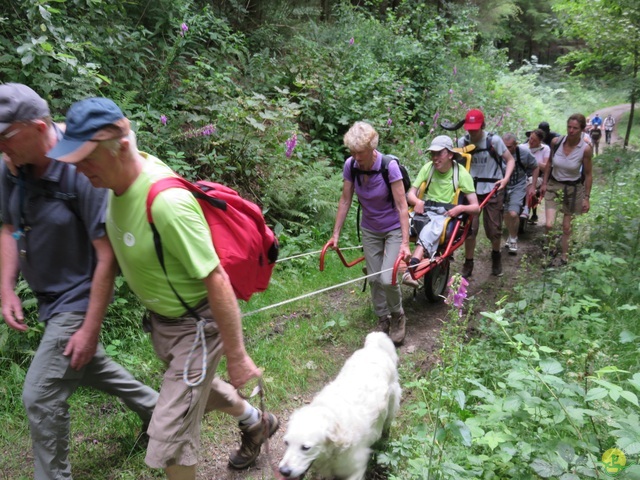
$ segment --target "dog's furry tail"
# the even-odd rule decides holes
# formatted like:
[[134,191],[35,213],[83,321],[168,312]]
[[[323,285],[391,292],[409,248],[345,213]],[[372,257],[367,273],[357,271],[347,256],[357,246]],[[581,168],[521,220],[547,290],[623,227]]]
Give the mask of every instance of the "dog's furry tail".
[[382,332],[372,332],[367,335],[365,342],[365,348],[377,348],[381,349],[386,352],[389,357],[393,360],[395,366],[398,364],[398,358],[395,347],[392,341],[386,333]]

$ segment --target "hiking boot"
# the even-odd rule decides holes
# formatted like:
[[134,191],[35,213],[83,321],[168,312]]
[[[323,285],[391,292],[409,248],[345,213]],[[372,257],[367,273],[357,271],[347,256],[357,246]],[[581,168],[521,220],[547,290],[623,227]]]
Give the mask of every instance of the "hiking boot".
[[406,315],[402,312],[398,313],[392,313],[390,323],[390,331],[389,336],[393,342],[396,346],[401,345],[405,337]]
[[135,441],[134,449],[144,451],[142,450],[146,450],[149,443],[149,436],[147,432],[150,423],[150,419],[142,424],[141,430],[138,434]]
[[461,275],[463,278],[468,279],[472,274],[474,266],[474,260],[472,259],[465,259],[465,261],[462,268]]
[[267,429],[262,420],[262,413],[260,420],[251,425],[240,425],[241,435],[241,447],[229,456],[229,466],[235,469],[244,469],[252,465],[257,458],[260,452],[262,444],[266,441],[265,434],[265,430],[268,430],[268,439],[279,429],[279,420],[272,414],[267,412]]
[[507,241],[507,249],[509,254],[512,255],[516,255],[518,250],[517,241],[518,240],[510,237]]
[[402,284],[413,288],[418,288],[419,284],[417,280],[414,279],[411,275],[409,271],[407,271],[403,274],[402,279]]
[[492,256],[491,254],[492,260],[492,275],[497,276],[499,276],[498,277],[503,275],[501,258],[501,252],[497,251],[499,252],[492,251]]
[[378,330],[387,334],[388,335],[389,334],[390,326],[390,322],[391,316],[389,315],[385,315],[383,316],[379,316],[378,319]]

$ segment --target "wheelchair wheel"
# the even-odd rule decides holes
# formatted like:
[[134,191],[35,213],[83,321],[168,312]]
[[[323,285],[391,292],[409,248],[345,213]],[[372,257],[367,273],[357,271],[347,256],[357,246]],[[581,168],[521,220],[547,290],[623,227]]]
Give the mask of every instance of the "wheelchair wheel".
[[431,302],[437,302],[441,300],[449,279],[450,263],[448,258],[434,268],[424,276],[424,287],[426,298]]

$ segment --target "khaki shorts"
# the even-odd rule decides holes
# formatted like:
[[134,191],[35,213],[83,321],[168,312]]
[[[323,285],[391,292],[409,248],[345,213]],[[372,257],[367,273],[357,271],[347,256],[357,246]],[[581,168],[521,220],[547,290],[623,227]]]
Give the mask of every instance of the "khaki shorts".
[[562,201],[562,213],[566,215],[571,215],[582,214],[583,202],[584,201],[585,189],[583,184],[571,185],[567,185],[550,178],[547,185],[547,189],[545,195],[545,208],[551,210],[558,210],[558,202]]
[[[482,211],[483,223],[485,232],[488,239],[493,242],[501,239],[502,233],[503,206],[505,194],[504,190],[502,190],[495,193],[495,194],[484,207]],[[473,218],[471,236],[476,236],[479,229],[479,215],[474,215]],[[478,195],[479,204],[483,202],[487,195]]]
[[[183,380],[183,370],[196,333],[196,322],[193,318],[168,319],[151,313],[147,326],[150,327],[152,342],[156,353],[166,366],[158,401],[155,408],[148,431],[150,437],[145,461],[151,468],[164,468],[174,465],[190,466],[196,464],[200,445],[200,429],[201,421],[205,413],[211,410],[230,407],[242,401],[237,392],[231,385],[215,377],[216,369],[223,352],[217,325],[213,319],[209,308],[206,306],[198,310],[198,314],[208,322],[204,328],[207,347],[207,372],[205,380],[198,387],[188,387]],[[193,382],[198,379],[202,370],[202,349],[199,345],[192,356],[189,379]]]

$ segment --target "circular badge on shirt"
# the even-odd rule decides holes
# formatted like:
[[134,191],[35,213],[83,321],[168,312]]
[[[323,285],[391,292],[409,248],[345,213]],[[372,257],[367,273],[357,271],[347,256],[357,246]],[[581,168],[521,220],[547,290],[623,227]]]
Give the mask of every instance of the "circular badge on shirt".
[[135,238],[133,234],[129,232],[126,232],[123,237],[124,244],[129,247],[131,247],[135,245]]

